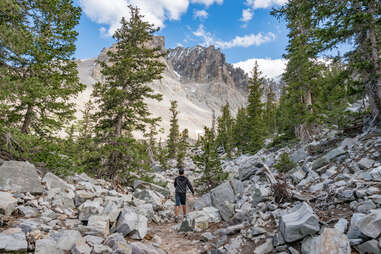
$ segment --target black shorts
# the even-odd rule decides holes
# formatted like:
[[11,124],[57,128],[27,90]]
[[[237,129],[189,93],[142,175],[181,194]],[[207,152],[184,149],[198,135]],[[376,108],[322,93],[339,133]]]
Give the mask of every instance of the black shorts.
[[176,206],[180,206],[180,204],[182,205],[186,205],[186,193],[177,193],[176,191],[175,196],[175,202]]

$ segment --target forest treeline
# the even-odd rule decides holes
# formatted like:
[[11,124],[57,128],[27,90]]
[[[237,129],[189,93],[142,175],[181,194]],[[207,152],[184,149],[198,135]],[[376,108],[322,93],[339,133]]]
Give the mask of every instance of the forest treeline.
[[[128,185],[134,179],[152,180],[149,174],[156,163],[165,170],[170,165],[177,167],[186,167],[186,161],[192,159],[202,172],[202,177],[198,181],[199,189],[205,192],[228,177],[221,168],[221,160],[245,154],[254,154],[264,147],[286,145],[297,141],[308,142],[324,128],[333,128],[345,131],[376,127],[381,121],[381,68],[380,64],[381,38],[381,6],[378,0],[361,1],[355,0],[338,1],[292,0],[280,8],[272,10],[272,15],[287,22],[289,40],[284,57],[288,61],[286,70],[282,77],[284,85],[279,101],[270,87],[264,94],[265,79],[255,63],[249,82],[247,106],[233,113],[228,104],[223,106],[218,117],[211,119],[211,123],[195,143],[189,144],[188,130],[179,127],[177,102],[173,101],[168,112],[172,118],[167,140],[158,140],[160,119],[151,116],[144,99],[162,100],[160,96],[147,83],[160,79],[165,67],[160,58],[167,56],[160,49],[148,46],[157,30],[152,24],[143,20],[138,8],[130,6],[131,18],[127,20],[123,18],[113,37],[117,43],[116,50],[108,53],[108,62],[100,62],[105,82],[97,83],[80,121],[74,118],[75,108],[72,101],[85,87],[79,80],[76,62],[73,56],[76,49],[75,44],[78,34],[75,29],[80,19],[81,9],[75,6],[72,0],[2,0],[0,7],[0,157],[29,160],[58,174],[70,174],[74,172],[84,172]],[[354,113],[346,110],[349,104],[363,100],[363,111]],[[349,45],[351,49],[344,55],[332,56],[332,51],[344,44]],[[137,140],[132,133],[143,132],[145,139]],[[282,159],[288,163],[286,154]],[[64,138],[59,134],[66,131]]]

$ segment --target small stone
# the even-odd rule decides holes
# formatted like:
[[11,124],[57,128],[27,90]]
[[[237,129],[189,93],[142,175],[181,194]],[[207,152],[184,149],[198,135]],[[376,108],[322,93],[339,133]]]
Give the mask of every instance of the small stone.
[[358,162],[358,166],[362,169],[365,170],[370,168],[374,165],[375,161],[368,158],[363,158]]
[[340,218],[338,222],[336,223],[334,227],[340,232],[343,233],[346,231],[348,225],[348,221],[345,219],[344,218]]
[[377,240],[370,240],[358,246],[357,245],[357,249],[360,253],[361,254],[369,254],[367,253],[376,254],[381,254],[381,249],[380,251],[379,245]]

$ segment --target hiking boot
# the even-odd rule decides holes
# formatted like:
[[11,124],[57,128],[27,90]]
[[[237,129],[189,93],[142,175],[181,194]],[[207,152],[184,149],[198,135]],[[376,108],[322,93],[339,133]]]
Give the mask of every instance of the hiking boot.
[[179,217],[177,216],[175,216],[175,223],[178,223],[179,221]]

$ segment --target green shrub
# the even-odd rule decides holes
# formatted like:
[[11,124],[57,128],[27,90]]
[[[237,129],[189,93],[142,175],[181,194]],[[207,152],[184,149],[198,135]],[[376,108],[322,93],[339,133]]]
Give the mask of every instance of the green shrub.
[[274,166],[278,171],[283,173],[286,172],[287,172],[294,168],[296,165],[289,157],[288,153],[283,153],[280,157],[280,159],[277,164],[274,165]]

